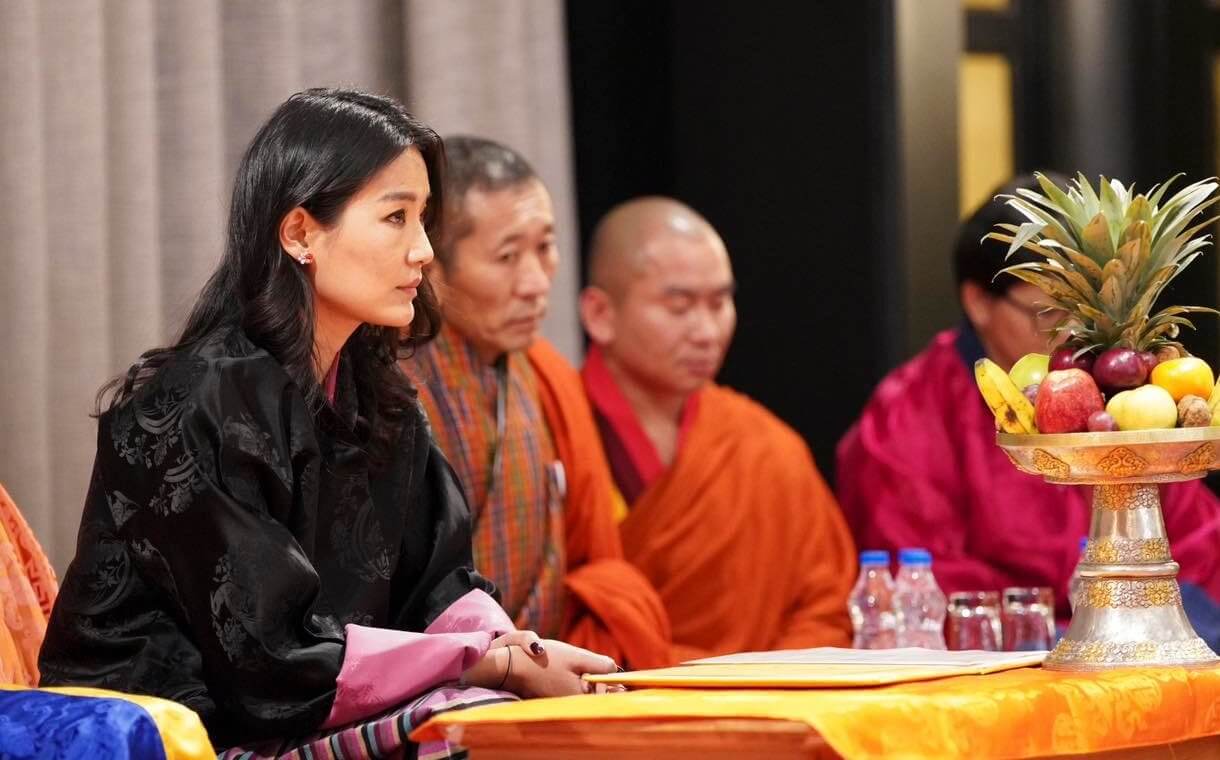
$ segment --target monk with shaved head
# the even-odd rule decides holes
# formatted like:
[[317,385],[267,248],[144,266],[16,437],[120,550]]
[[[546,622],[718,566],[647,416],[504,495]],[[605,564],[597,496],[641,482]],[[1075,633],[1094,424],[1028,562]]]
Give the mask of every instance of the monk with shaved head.
[[707,220],[681,202],[649,196],[613,208],[596,227],[591,243],[588,286],[581,295],[581,317],[592,344],[581,373],[617,490],[615,501],[625,556],[651,580],[669,613],[677,658],[684,658],[737,651],[850,645],[851,631],[846,604],[854,574],[854,548],[840,511],[801,437],[758,403],[715,382],[736,325],[733,272],[725,244]]

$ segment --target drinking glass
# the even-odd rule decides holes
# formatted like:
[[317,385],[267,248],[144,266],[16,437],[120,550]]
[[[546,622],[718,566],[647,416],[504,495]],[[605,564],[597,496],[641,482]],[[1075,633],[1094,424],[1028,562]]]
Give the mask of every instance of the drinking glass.
[[1027,651],[1050,650],[1054,643],[1054,607],[1052,589],[1045,587],[1007,587],[1002,592],[1003,604],[1001,616],[1003,649],[1007,651]]
[[952,592],[948,598],[947,632],[946,641],[948,650],[974,650],[997,651],[1001,648],[1001,628],[998,593],[993,591]]

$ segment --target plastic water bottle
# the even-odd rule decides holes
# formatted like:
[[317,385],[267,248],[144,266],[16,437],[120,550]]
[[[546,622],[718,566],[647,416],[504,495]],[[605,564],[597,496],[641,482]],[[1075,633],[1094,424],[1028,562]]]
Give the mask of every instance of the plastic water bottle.
[[897,617],[897,638],[899,647],[915,647],[944,650],[946,646],[943,630],[947,606],[945,594],[938,587],[932,572],[932,556],[926,549],[918,548],[901,549],[899,557],[900,565],[895,585],[894,606]]
[[854,630],[853,647],[859,649],[883,649],[896,647],[896,619],[893,606],[894,582],[889,571],[889,551],[861,551],[859,576],[849,598],[849,610]]
[[1078,597],[1081,591],[1083,583],[1080,574],[1080,567],[1084,560],[1084,556],[1088,541],[1088,537],[1081,537],[1079,544],[1079,558],[1069,581],[1069,601],[1070,609],[1074,612]]

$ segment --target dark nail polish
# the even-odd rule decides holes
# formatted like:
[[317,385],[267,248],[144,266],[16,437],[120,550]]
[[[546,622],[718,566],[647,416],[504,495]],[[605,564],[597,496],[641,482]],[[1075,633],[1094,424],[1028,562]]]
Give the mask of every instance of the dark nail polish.
[[536,656],[541,656],[545,652],[544,648],[540,642],[535,641],[530,644],[530,651]]

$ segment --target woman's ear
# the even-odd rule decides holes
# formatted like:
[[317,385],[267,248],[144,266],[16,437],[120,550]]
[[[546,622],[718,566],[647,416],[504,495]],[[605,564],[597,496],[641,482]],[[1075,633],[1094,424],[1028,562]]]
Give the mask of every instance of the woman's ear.
[[303,207],[297,206],[287,213],[281,221],[279,228],[279,242],[282,249],[292,258],[304,266],[313,261],[313,253],[309,247],[309,240],[313,231],[318,225],[311,215]]

